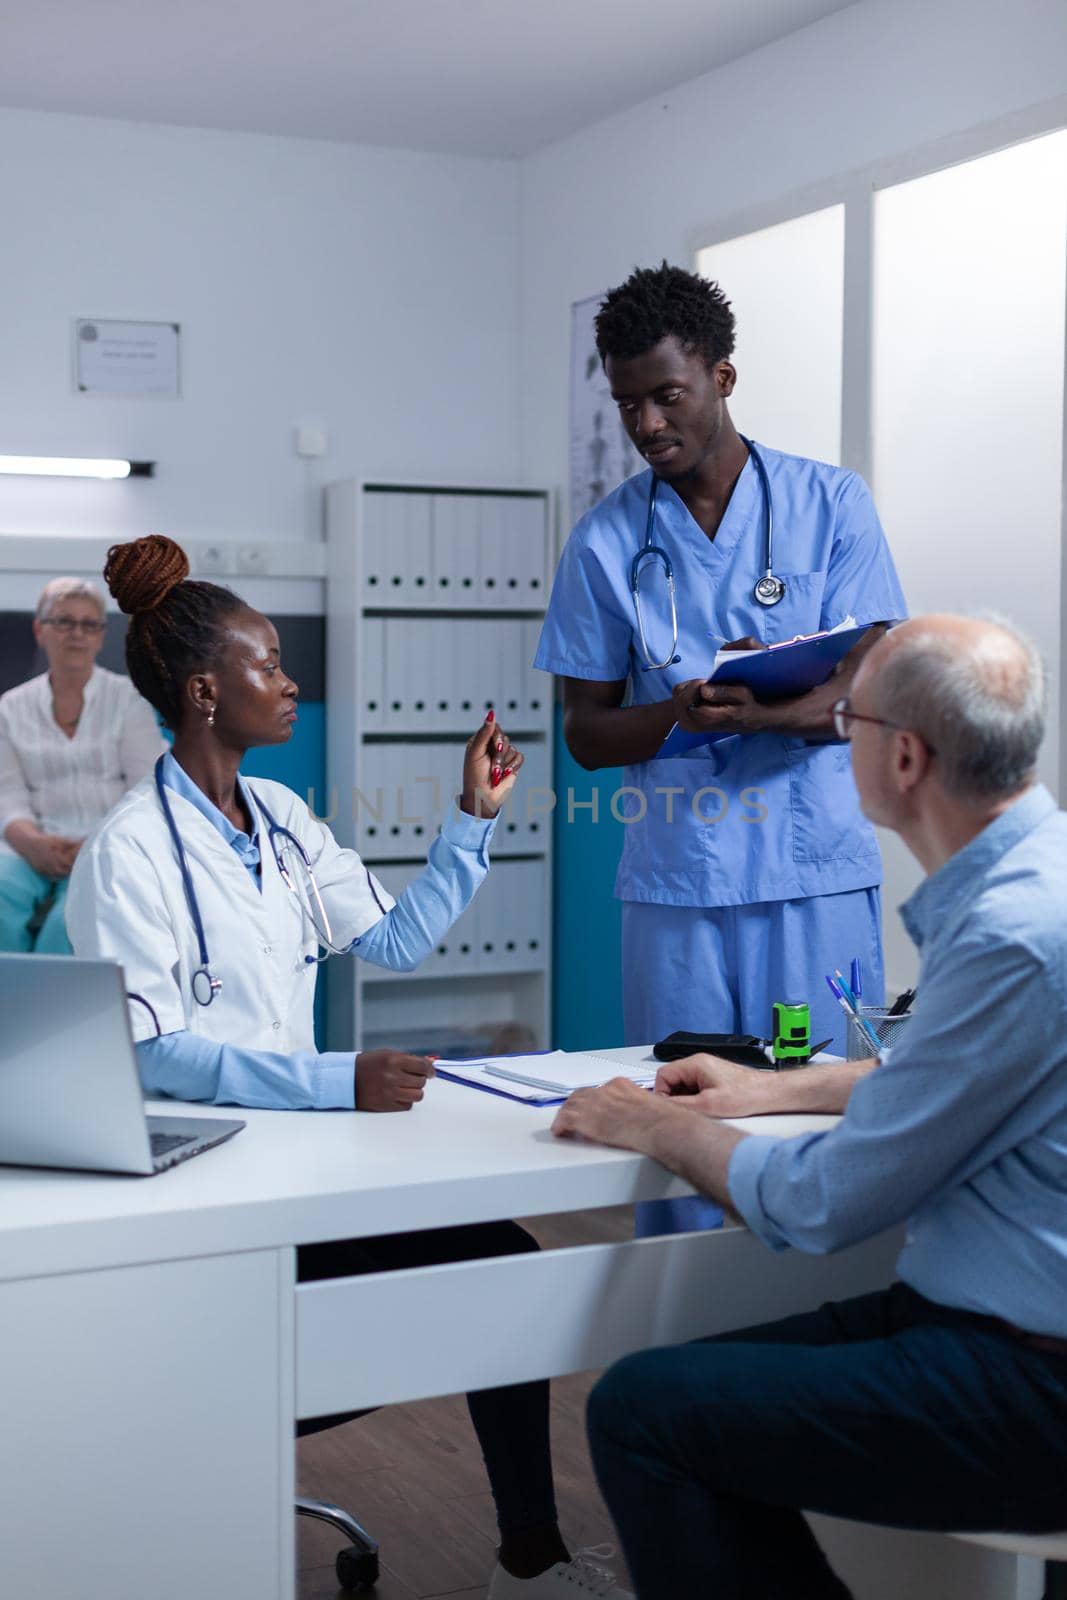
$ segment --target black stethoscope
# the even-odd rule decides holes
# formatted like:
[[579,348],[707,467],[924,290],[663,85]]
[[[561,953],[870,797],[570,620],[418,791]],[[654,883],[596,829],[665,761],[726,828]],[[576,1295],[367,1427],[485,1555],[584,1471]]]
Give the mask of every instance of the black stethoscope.
[[[676,653],[679,634],[672,563],[666,551],[653,543],[654,522],[659,480],[653,471],[649,496],[644,543],[631,562],[630,584],[641,647],[647,665],[640,670],[661,670],[681,660]],[[643,563],[650,559],[661,563],[666,580],[671,618],[672,642],[666,658],[661,661],[654,660],[647,644],[640,597],[640,577]],[[761,453],[751,439],[739,435],[747,448],[761,482],[765,511],[765,570],[753,587],[753,597],[760,606],[769,608],[778,604],[786,593],[785,581],[773,573],[773,507],[769,478]]]
[[[307,852],[301,842],[287,829],[278,824],[260,797],[248,789],[267,826],[268,840],[280,877],[311,925],[323,954],[305,956],[305,963],[312,965],[332,955],[346,954],[352,945],[341,947],[334,943],[330,924]],[[163,776],[164,754],[155,763],[154,776],[161,807],[173,841],[187,901],[197,937],[200,965],[191,979],[192,996],[201,1007],[208,1007],[222,987],[222,980],[211,973],[204,927],[185,852],[167,795]],[[377,905],[385,913],[368,870],[368,882]],[[296,874],[286,862],[285,851],[294,852]],[[295,876],[302,870],[305,883],[303,894]]]

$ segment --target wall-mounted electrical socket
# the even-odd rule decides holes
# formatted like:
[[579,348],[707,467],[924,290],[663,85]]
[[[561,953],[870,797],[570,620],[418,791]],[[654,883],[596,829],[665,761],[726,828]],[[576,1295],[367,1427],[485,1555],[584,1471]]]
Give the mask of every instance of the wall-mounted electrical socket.
[[196,574],[213,575],[226,574],[232,570],[232,556],[230,547],[222,543],[202,543],[195,548],[193,564]]
[[239,573],[250,576],[267,575],[271,569],[270,551],[268,546],[262,544],[242,543],[236,546],[236,566]]

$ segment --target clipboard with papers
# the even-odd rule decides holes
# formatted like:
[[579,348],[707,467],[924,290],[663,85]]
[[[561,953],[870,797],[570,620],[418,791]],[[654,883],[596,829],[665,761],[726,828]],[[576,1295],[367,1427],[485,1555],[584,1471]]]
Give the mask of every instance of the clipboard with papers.
[[[741,684],[751,689],[757,699],[768,702],[799,697],[828,681],[839,664],[869,630],[869,623],[858,627],[850,617],[838,628],[753,650],[718,651],[707,682],[717,684]],[[695,749],[736,735],[725,731],[689,732],[675,723],[657,754],[657,759],[685,755]]]
[[638,1067],[625,1067],[606,1057],[558,1050],[529,1055],[489,1057],[465,1061],[438,1059],[434,1064],[436,1074],[441,1078],[535,1106],[558,1104],[578,1088],[597,1086],[617,1077],[625,1077],[642,1087],[652,1088],[659,1065],[654,1059]]

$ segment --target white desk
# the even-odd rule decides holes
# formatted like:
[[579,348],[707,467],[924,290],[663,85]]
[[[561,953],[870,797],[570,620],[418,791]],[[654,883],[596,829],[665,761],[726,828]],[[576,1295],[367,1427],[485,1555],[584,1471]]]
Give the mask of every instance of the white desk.
[[[592,1368],[640,1346],[722,1330],[884,1284],[898,1243],[885,1237],[830,1259],[771,1254],[741,1228],[296,1286],[294,1246],[320,1240],[588,1208],[688,1193],[687,1187],[641,1157],[552,1139],[552,1114],[437,1080],[411,1115],[244,1112],[250,1126],[230,1143],[148,1181],[0,1168],[0,1593],[20,1598],[67,1588],[88,1600],[256,1600],[293,1595],[293,1428],[296,1417]],[[828,1124],[829,1118],[774,1118],[747,1124],[758,1131],[783,1132]]]

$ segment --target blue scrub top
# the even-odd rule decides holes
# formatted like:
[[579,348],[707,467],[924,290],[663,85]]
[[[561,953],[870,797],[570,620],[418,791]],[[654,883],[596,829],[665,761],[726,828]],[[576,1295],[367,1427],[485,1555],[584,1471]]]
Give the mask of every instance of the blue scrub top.
[[[868,488],[854,472],[759,447],[766,465],[774,506],[774,572],[786,581],[785,597],[772,609],[758,605],[752,590],[765,565],[765,507],[753,460],[746,462],[714,540],[709,540],[670,485],[660,480],[653,541],[667,552],[674,567],[681,661],[660,671],[645,670],[629,583],[632,558],[643,543],[652,470],[628,479],[581,519],[568,538],[556,576],[534,665],[559,675],[605,682],[627,679],[632,704],[665,700],[676,683],[709,673],[717,649],[746,633],[770,644],[836,626],[852,615],[859,625],[906,617],[905,599]],[[622,900],[684,906],[735,906],[856,890],[881,883],[881,860],[873,831],[860,812],[846,744],[810,744],[803,739],[767,733],[732,737],[678,758],[629,765],[612,805],[626,827],[615,893]],[[663,659],[670,643],[670,613],[662,564],[643,563],[640,598],[652,658]]]

